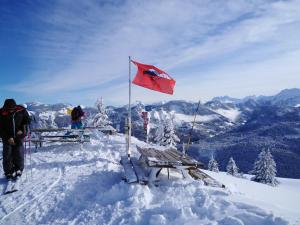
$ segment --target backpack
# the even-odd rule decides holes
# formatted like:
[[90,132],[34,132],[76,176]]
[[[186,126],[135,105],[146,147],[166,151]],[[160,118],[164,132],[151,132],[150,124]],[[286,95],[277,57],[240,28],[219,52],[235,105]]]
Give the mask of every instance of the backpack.
[[78,106],[74,108],[71,113],[71,117],[73,121],[77,121],[78,120],[83,116],[84,116],[84,113],[81,107],[79,106]]
[[73,109],[71,113],[71,117],[73,121],[75,121],[79,119],[80,117],[80,113],[78,108],[77,107],[73,108]]

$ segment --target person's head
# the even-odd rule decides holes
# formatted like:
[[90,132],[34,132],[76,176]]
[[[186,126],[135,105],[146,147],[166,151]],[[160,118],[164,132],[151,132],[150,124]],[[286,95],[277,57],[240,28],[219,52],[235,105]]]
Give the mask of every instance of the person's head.
[[4,109],[10,112],[14,111],[16,107],[16,103],[14,99],[6,99],[4,103],[3,108]]

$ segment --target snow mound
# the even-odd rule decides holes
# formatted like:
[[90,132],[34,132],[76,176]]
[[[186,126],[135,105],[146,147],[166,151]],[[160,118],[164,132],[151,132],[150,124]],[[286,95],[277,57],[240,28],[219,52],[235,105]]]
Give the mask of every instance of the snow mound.
[[[236,197],[244,194],[244,190],[237,185],[229,186],[232,181],[230,176],[212,173],[218,177],[223,182],[230,187],[226,190],[204,187],[201,182],[190,179],[183,179],[176,171],[171,171],[171,177],[169,181],[164,171],[161,176],[161,182],[159,186],[129,185],[122,180],[123,170],[119,162],[121,155],[125,155],[125,139],[123,135],[110,136],[100,135],[95,135],[90,143],[81,144],[69,144],[53,145],[41,148],[32,153],[32,177],[28,166],[22,178],[21,190],[12,194],[1,196],[0,211],[0,224],[156,224],[221,224],[225,225],[260,224],[274,224],[279,225],[288,223],[285,219],[272,212],[268,207],[261,209],[259,201],[249,201]],[[238,183],[258,184],[244,179],[239,179]],[[145,145],[146,144],[133,138],[134,144]],[[1,177],[0,184],[4,190],[5,180]]]

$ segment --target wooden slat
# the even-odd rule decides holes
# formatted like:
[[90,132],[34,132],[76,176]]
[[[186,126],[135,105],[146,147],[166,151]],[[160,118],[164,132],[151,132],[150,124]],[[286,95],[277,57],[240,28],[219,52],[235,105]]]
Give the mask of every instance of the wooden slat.
[[160,167],[172,168],[180,166],[189,166],[197,168],[201,168],[203,167],[203,163],[197,161],[188,156],[181,153],[174,149],[171,149],[163,151],[157,150],[158,149],[148,148],[148,149],[137,146],[138,151],[140,152],[143,157],[145,157],[145,161],[147,162],[148,166],[155,167],[153,166]]
[[189,169],[189,173],[194,179],[198,179],[203,181],[205,185],[210,186],[216,187],[225,188],[225,186],[226,185],[222,184],[207,174],[202,171],[203,170],[197,169],[191,169],[190,171]]
[[176,160],[173,157],[172,159],[165,154],[162,153],[162,151],[150,148],[148,149],[141,148],[137,146],[137,148],[138,150],[145,159],[146,162],[149,167],[157,167],[174,168],[175,166],[179,166],[182,164],[181,162]]
[[89,140],[69,140],[65,139],[61,140],[55,140],[51,139],[53,140],[31,140],[32,143],[39,143],[43,142],[41,143],[48,142],[76,142],[80,143],[85,142],[89,142]]
[[181,158],[175,157],[167,152],[168,151],[161,151],[161,155],[162,153],[169,161],[169,162],[173,163],[174,161],[174,165],[178,166],[181,165],[182,165],[182,161],[179,159]]
[[111,133],[115,132],[114,130],[109,128],[93,127],[86,127],[82,129],[78,129],[62,128],[42,128],[32,129],[31,132],[50,132],[67,131],[79,131],[94,130],[94,129],[104,132],[113,132]]
[[157,155],[162,159],[160,160],[164,160],[164,161],[169,163],[171,165],[181,165],[181,164],[180,160],[178,160],[167,154],[163,151],[157,150],[155,150],[156,154]]
[[138,182],[138,179],[133,168],[132,164],[128,158],[129,157],[124,156],[120,158],[122,159],[121,160],[120,162],[124,169],[125,175],[124,173],[124,178],[127,183],[134,183]]
[[134,169],[136,175],[138,179],[138,182],[141,184],[147,184],[148,182],[148,178],[146,177],[144,169],[137,158],[133,157],[131,157],[130,160]]
[[178,160],[182,161],[183,165],[186,166],[193,166],[199,168],[197,167],[202,168],[204,166],[203,163],[202,163],[198,161],[193,159],[187,155],[185,155],[182,153],[174,149],[170,149],[165,151],[166,152],[176,158],[178,158]]
[[189,156],[182,153],[174,149],[171,149],[170,152],[172,152],[174,154],[178,154],[183,162],[187,164],[194,165],[196,165],[196,167],[203,167],[204,165],[204,164],[194,159]]
[[54,136],[50,135],[44,135],[40,137],[43,138],[78,138],[82,135],[52,135]]

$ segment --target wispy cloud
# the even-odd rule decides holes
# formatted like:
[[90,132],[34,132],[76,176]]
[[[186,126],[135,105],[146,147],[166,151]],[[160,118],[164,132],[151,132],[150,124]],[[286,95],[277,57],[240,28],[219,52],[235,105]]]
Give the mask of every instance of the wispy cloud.
[[[249,92],[256,93],[264,88],[259,88],[253,83],[248,90],[238,88],[239,84],[251,83],[252,79],[247,70],[263,81],[263,77],[273,73],[274,80],[280,79],[284,76],[294,76],[298,71],[297,63],[291,56],[299,57],[300,43],[300,1],[248,1],[244,0],[232,1],[170,1],[117,1],[113,3],[102,1],[58,1],[53,5],[44,1],[39,7],[40,10],[34,10],[27,14],[38,22],[34,29],[24,28],[23,32],[27,33],[30,38],[28,49],[35,62],[35,69],[26,80],[7,88],[34,95],[47,95],[55,93],[67,94],[75,92],[84,93],[87,97],[79,96],[74,98],[78,100],[91,102],[90,96],[104,95],[108,102],[126,102],[126,78],[128,74],[128,54],[141,62],[154,64],[168,70],[177,80],[175,96],[166,96],[138,88],[134,89],[140,97],[148,101],[157,101],[157,99],[183,98],[192,99],[200,95],[207,98],[220,93],[227,94],[243,95]],[[228,87],[227,82],[238,82],[236,86],[236,94]],[[279,68],[277,59],[278,55],[286,63]],[[271,80],[269,85],[265,84],[264,89],[275,90],[269,86],[276,85]],[[281,68],[288,68],[287,73],[277,71]],[[294,84],[300,84],[300,74]],[[281,86],[292,83],[286,82]],[[215,79],[217,84],[210,80]],[[193,93],[188,92],[193,89]]]

